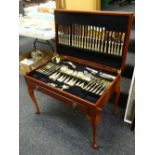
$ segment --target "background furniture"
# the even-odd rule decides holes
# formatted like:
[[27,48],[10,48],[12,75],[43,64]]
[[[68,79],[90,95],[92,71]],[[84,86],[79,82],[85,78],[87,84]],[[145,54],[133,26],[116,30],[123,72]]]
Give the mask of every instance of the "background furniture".
[[[55,2],[48,1],[50,2],[43,4],[42,4],[35,6],[28,7],[24,9],[25,13],[24,15],[26,15],[19,18],[19,35],[22,36],[26,37],[35,38],[35,41],[33,42],[34,46],[35,50],[36,48],[36,43],[38,43],[38,42],[50,45],[51,49],[54,51],[53,47],[50,43],[49,41],[55,38],[55,31],[54,16],[52,12],[55,8]],[[47,13],[47,8],[49,7],[48,11]],[[45,7],[46,9],[44,9]],[[45,10],[46,12],[44,12]]]
[[100,10],[101,6],[100,4],[101,4],[100,0],[56,0],[56,7],[57,9],[61,9],[76,10]]
[[[19,35],[22,36],[33,38],[35,38],[34,44],[34,48],[36,48],[36,44],[38,41],[40,42],[44,43],[48,43],[50,46],[49,41],[49,40],[54,39],[55,35],[54,17],[53,15],[49,15],[49,16],[44,15],[42,16],[28,16],[20,17],[19,22],[20,22],[19,29]],[[43,41],[40,41],[38,40],[42,40]],[[52,46],[51,47],[52,49]]]

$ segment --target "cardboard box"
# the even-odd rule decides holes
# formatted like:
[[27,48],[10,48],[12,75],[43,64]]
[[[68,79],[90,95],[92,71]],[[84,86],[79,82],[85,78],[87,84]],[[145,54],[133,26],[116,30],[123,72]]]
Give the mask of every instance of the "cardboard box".
[[43,51],[44,55],[45,56],[41,59],[37,61],[32,64],[28,65],[20,63],[20,62],[26,58],[31,58],[31,52],[33,51],[29,51],[29,52],[22,53],[19,57],[19,71],[20,75],[25,75],[32,71],[33,70],[41,66],[47,62],[52,58],[52,52]]

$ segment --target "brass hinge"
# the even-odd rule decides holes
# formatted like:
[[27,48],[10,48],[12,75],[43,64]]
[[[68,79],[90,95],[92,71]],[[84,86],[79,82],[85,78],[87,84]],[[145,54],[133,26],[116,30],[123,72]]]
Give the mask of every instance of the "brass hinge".
[[117,73],[121,74],[122,70],[120,68],[118,71],[117,69]]

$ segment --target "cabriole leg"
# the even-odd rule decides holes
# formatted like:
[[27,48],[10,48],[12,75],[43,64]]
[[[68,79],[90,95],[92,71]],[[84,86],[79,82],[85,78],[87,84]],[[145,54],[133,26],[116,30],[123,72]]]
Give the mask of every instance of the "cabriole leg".
[[97,131],[97,127],[99,123],[100,117],[100,115],[98,114],[94,114],[95,112],[91,115],[92,114],[87,114],[87,117],[91,124],[92,128],[92,146],[95,150],[96,149],[99,147],[96,142]]
[[93,118],[91,124],[92,122],[92,134],[93,132],[92,139],[92,147],[95,149],[99,148],[98,147],[97,142],[96,144],[96,140],[97,132],[96,134],[97,130],[97,126],[98,124],[95,118]]
[[40,114],[40,109],[35,97],[34,93],[34,89],[28,86],[28,91],[31,98],[33,102],[36,109],[36,114]]

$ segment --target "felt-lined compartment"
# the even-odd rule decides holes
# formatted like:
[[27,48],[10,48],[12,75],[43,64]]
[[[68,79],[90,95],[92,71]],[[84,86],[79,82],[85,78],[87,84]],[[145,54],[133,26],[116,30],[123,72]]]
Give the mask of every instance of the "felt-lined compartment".
[[[55,13],[55,19],[56,27],[59,25],[67,25],[78,24],[95,26],[104,27],[109,31],[121,32],[127,33],[129,22],[129,16],[127,15],[109,14],[107,13],[103,14],[95,12],[91,13],[87,12],[66,11],[56,10]],[[58,53],[63,54],[82,59],[91,61],[97,63],[105,65],[113,68],[120,69],[122,65],[123,58],[123,54],[119,58],[118,56],[110,55],[98,52],[94,52],[86,49],[63,45],[58,43],[58,38],[55,39],[57,40],[56,43],[57,51]],[[56,37],[58,37],[58,29],[56,29]],[[125,41],[124,44],[123,49],[126,43]],[[72,35],[69,36],[72,37]]]
[[59,53],[70,56],[86,60],[100,64],[102,64],[106,66],[109,66],[113,68],[120,68],[121,64],[122,57],[120,57],[108,55],[105,54],[104,57],[102,53],[96,52],[96,53],[89,50],[80,49],[80,48],[71,47],[64,45],[60,45],[60,43],[57,47],[58,53]]
[[107,28],[107,30],[123,32],[127,32],[129,17],[124,15],[105,14],[100,14],[93,12],[94,13],[84,12],[69,12],[65,11],[55,10],[55,23],[58,24],[66,25],[71,24],[78,24],[89,25],[98,26],[102,26]]
[[[72,86],[68,89],[63,90],[67,92],[68,92],[74,95],[89,101],[95,104],[97,100],[98,100],[100,96],[94,94],[84,90],[77,86]],[[65,84],[62,82],[57,81],[53,81],[51,78],[50,80],[48,76],[38,72],[35,70],[33,71],[32,72],[28,74],[30,76],[47,84],[49,83],[53,83],[57,85],[58,88],[62,88],[62,84],[63,85]],[[81,71],[83,72],[85,68],[85,67],[89,67],[89,66],[82,65],[75,63],[74,63],[76,66],[76,71]],[[66,64],[65,62],[69,60],[64,60],[58,65],[65,65],[63,64],[67,65]],[[105,73],[109,73],[102,70],[98,70],[99,71],[101,71]],[[118,74],[116,73],[111,74],[115,76]],[[92,69],[96,70],[98,69],[90,67],[92,68]]]

